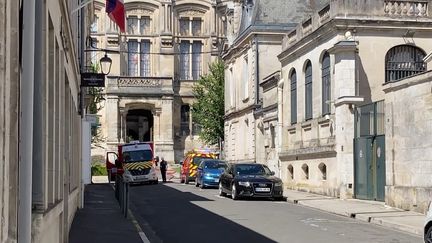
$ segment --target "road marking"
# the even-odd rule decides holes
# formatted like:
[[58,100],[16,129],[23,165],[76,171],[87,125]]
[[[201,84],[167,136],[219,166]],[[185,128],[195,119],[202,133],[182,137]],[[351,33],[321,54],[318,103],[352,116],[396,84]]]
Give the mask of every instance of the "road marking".
[[136,228],[140,237],[143,242],[144,243],[150,243],[149,239],[148,238],[145,234],[142,229],[139,225],[133,214],[131,210],[128,210],[129,217],[132,219],[132,222]]

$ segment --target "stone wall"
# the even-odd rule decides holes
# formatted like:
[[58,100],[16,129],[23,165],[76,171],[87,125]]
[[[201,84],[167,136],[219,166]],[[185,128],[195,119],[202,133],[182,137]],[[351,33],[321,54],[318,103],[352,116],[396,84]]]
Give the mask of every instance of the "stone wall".
[[386,203],[392,206],[423,212],[427,211],[427,207],[432,197],[432,138],[431,134],[432,130],[432,71],[427,73],[393,83],[384,84],[385,97],[386,131]]

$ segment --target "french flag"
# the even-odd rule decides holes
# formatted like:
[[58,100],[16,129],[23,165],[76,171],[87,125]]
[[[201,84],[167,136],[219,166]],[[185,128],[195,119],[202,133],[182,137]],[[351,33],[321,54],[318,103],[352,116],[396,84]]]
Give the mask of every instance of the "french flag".
[[121,32],[125,32],[125,11],[124,7],[123,0],[106,0],[106,11],[111,20],[116,23],[119,27]]

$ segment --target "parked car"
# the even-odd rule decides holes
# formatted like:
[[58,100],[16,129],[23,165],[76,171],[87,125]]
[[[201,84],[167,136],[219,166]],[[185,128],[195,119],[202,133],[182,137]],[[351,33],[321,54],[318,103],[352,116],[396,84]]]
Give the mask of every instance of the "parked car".
[[427,243],[432,243],[432,210],[431,203],[429,203],[429,206],[424,226],[424,242]]
[[206,159],[202,160],[198,167],[195,183],[195,186],[198,187],[202,188],[209,187],[217,187],[219,184],[219,180],[220,176],[227,166],[227,164],[225,161],[212,159]]
[[229,164],[227,168],[220,178],[219,187],[219,196],[226,196],[226,194],[230,194],[232,199],[236,200],[242,197],[261,197],[272,198],[278,200],[283,200],[283,184],[281,179],[274,176],[274,172],[270,171],[268,167],[264,165],[256,163],[241,163],[237,164]]

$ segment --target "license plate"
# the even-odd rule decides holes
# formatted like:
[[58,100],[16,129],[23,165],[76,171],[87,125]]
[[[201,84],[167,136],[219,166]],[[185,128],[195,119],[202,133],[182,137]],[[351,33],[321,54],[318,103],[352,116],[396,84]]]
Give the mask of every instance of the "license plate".
[[214,179],[214,182],[219,182],[219,179]]
[[260,192],[270,192],[270,188],[256,188],[255,191]]

